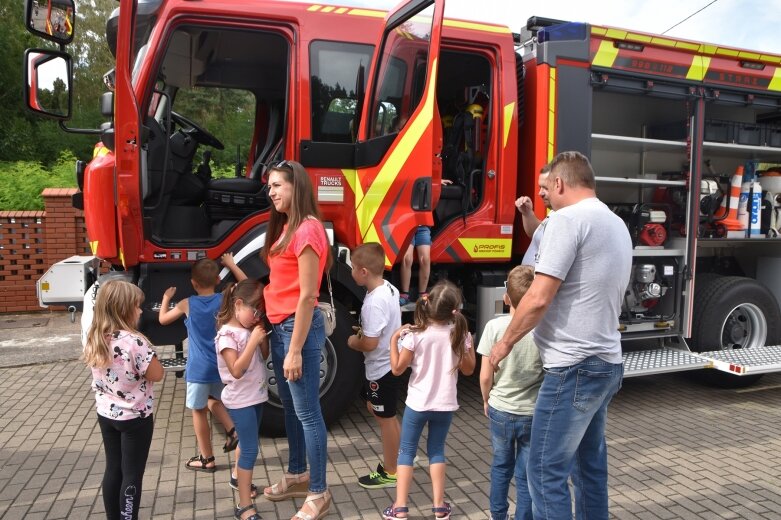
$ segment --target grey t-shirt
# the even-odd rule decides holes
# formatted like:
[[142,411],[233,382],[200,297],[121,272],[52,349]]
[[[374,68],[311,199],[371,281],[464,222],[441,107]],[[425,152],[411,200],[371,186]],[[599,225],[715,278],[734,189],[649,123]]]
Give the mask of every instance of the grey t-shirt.
[[549,215],[544,218],[539,224],[533,233],[530,244],[522,259],[522,265],[534,266],[539,248],[549,217],[553,212],[551,211]]
[[593,355],[607,362],[622,363],[619,324],[618,320],[624,295],[630,279],[632,260],[632,243],[625,223],[597,198],[589,198],[561,209],[551,216],[546,226],[534,271],[562,279],[562,284],[544,316],[533,332],[545,368],[572,366]]

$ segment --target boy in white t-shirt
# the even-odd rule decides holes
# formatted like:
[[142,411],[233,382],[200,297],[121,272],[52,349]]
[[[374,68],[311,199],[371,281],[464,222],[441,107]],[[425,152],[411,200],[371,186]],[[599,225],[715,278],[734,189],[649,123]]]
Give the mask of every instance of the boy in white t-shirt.
[[383,462],[378,465],[376,471],[359,478],[359,485],[368,489],[375,489],[395,486],[397,460],[400,438],[400,426],[396,416],[398,395],[399,377],[392,375],[390,363],[390,341],[394,332],[401,327],[401,315],[398,289],[383,278],[385,253],[379,243],[365,243],[357,247],[352,253],[352,277],[358,285],[367,288],[361,311],[361,327],[347,341],[348,347],[363,353],[365,358],[365,395],[368,410],[374,415],[380,428],[383,447]]
[[[496,374],[487,359],[483,359],[480,375],[480,384],[485,414],[489,419],[493,451],[491,470],[489,503],[491,520],[504,520],[508,518],[508,492],[511,479],[515,477],[516,493],[516,510],[513,519],[518,520],[532,520],[532,504],[526,476],[526,465],[528,460],[533,412],[543,377],[542,364],[538,348],[529,333],[517,343],[508,357],[500,363]],[[534,278],[534,270],[531,266],[521,265],[511,270],[508,276],[504,301],[510,308],[510,314],[490,320],[486,325],[481,336],[477,352],[487,358],[494,343],[503,336],[518,304],[529,288]]]

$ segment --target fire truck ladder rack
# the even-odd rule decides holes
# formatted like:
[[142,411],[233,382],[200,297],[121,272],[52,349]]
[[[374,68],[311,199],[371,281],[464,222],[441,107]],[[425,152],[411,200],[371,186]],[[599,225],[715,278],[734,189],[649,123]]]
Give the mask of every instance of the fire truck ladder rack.
[[760,374],[781,371],[781,345],[747,349],[725,350],[694,353],[679,349],[667,348],[629,352],[624,353],[624,377],[629,377],[706,368],[712,368],[736,375]]

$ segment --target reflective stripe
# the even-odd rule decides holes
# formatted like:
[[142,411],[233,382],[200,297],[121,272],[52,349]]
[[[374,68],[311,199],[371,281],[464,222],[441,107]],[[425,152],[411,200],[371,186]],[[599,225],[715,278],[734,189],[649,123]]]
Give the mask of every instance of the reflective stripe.
[[774,73],[773,77],[768,86],[768,90],[781,91],[781,67],[776,67]]
[[487,32],[505,34],[511,34],[510,28],[505,26],[496,26],[478,23],[462,21],[460,20],[443,20],[443,26],[458,28]]
[[687,73],[686,79],[699,81],[703,80],[710,64],[711,58],[702,56],[695,55],[692,59],[692,63]]
[[614,61],[618,54],[618,48],[616,48],[612,41],[606,40],[601,40],[599,48],[592,61],[592,65],[609,68],[613,66]]
[[506,148],[513,116],[515,108],[515,102],[512,102],[504,107],[504,119],[503,123],[504,125],[503,144],[503,148]]
[[549,82],[549,92],[548,135],[548,161],[553,159],[555,150],[554,146],[555,142],[555,121],[556,99],[556,69],[551,67],[550,69]]

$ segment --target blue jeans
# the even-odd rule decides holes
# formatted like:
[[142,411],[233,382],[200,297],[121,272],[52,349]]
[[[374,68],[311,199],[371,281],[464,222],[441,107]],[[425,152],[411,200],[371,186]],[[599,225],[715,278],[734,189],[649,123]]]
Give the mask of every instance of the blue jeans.
[[320,364],[322,347],[325,343],[325,337],[323,317],[319,310],[314,309],[312,323],[305,340],[302,350],[302,378],[292,383],[284,378],[283,364],[290,345],[295,319],[294,314],[277,325],[272,325],[273,333],[269,337],[274,370],[277,380],[278,393],[284,409],[285,425],[289,448],[288,472],[292,474],[301,474],[307,470],[307,460],[310,466],[310,493],[320,493],[326,490],[327,435],[319,399]]
[[608,404],[620,387],[623,375],[623,365],[608,363],[593,355],[570,367],[546,369],[533,416],[529,459],[527,473],[535,520],[560,520],[572,517],[572,502],[567,482],[571,473],[575,492],[576,519],[608,520],[607,465],[607,449],[605,439],[605,427]]
[[429,424],[427,446],[427,454],[429,458],[429,464],[445,463],[445,442],[452,420],[454,412],[448,411],[430,411],[418,412],[407,406],[403,414],[399,450],[397,461],[398,465],[412,466],[424,425]]
[[255,405],[234,409],[226,408],[235,426],[239,441],[240,455],[237,464],[240,469],[247,470],[253,470],[259,451],[259,445],[258,438],[261,422],[263,410],[263,402]]
[[508,492],[511,479],[515,476],[516,494],[516,503],[515,520],[532,520],[532,506],[526,474],[526,467],[529,453],[532,419],[532,415],[520,415],[500,411],[489,406],[488,410],[493,454],[491,469],[490,502],[491,520],[506,520],[508,516]]

